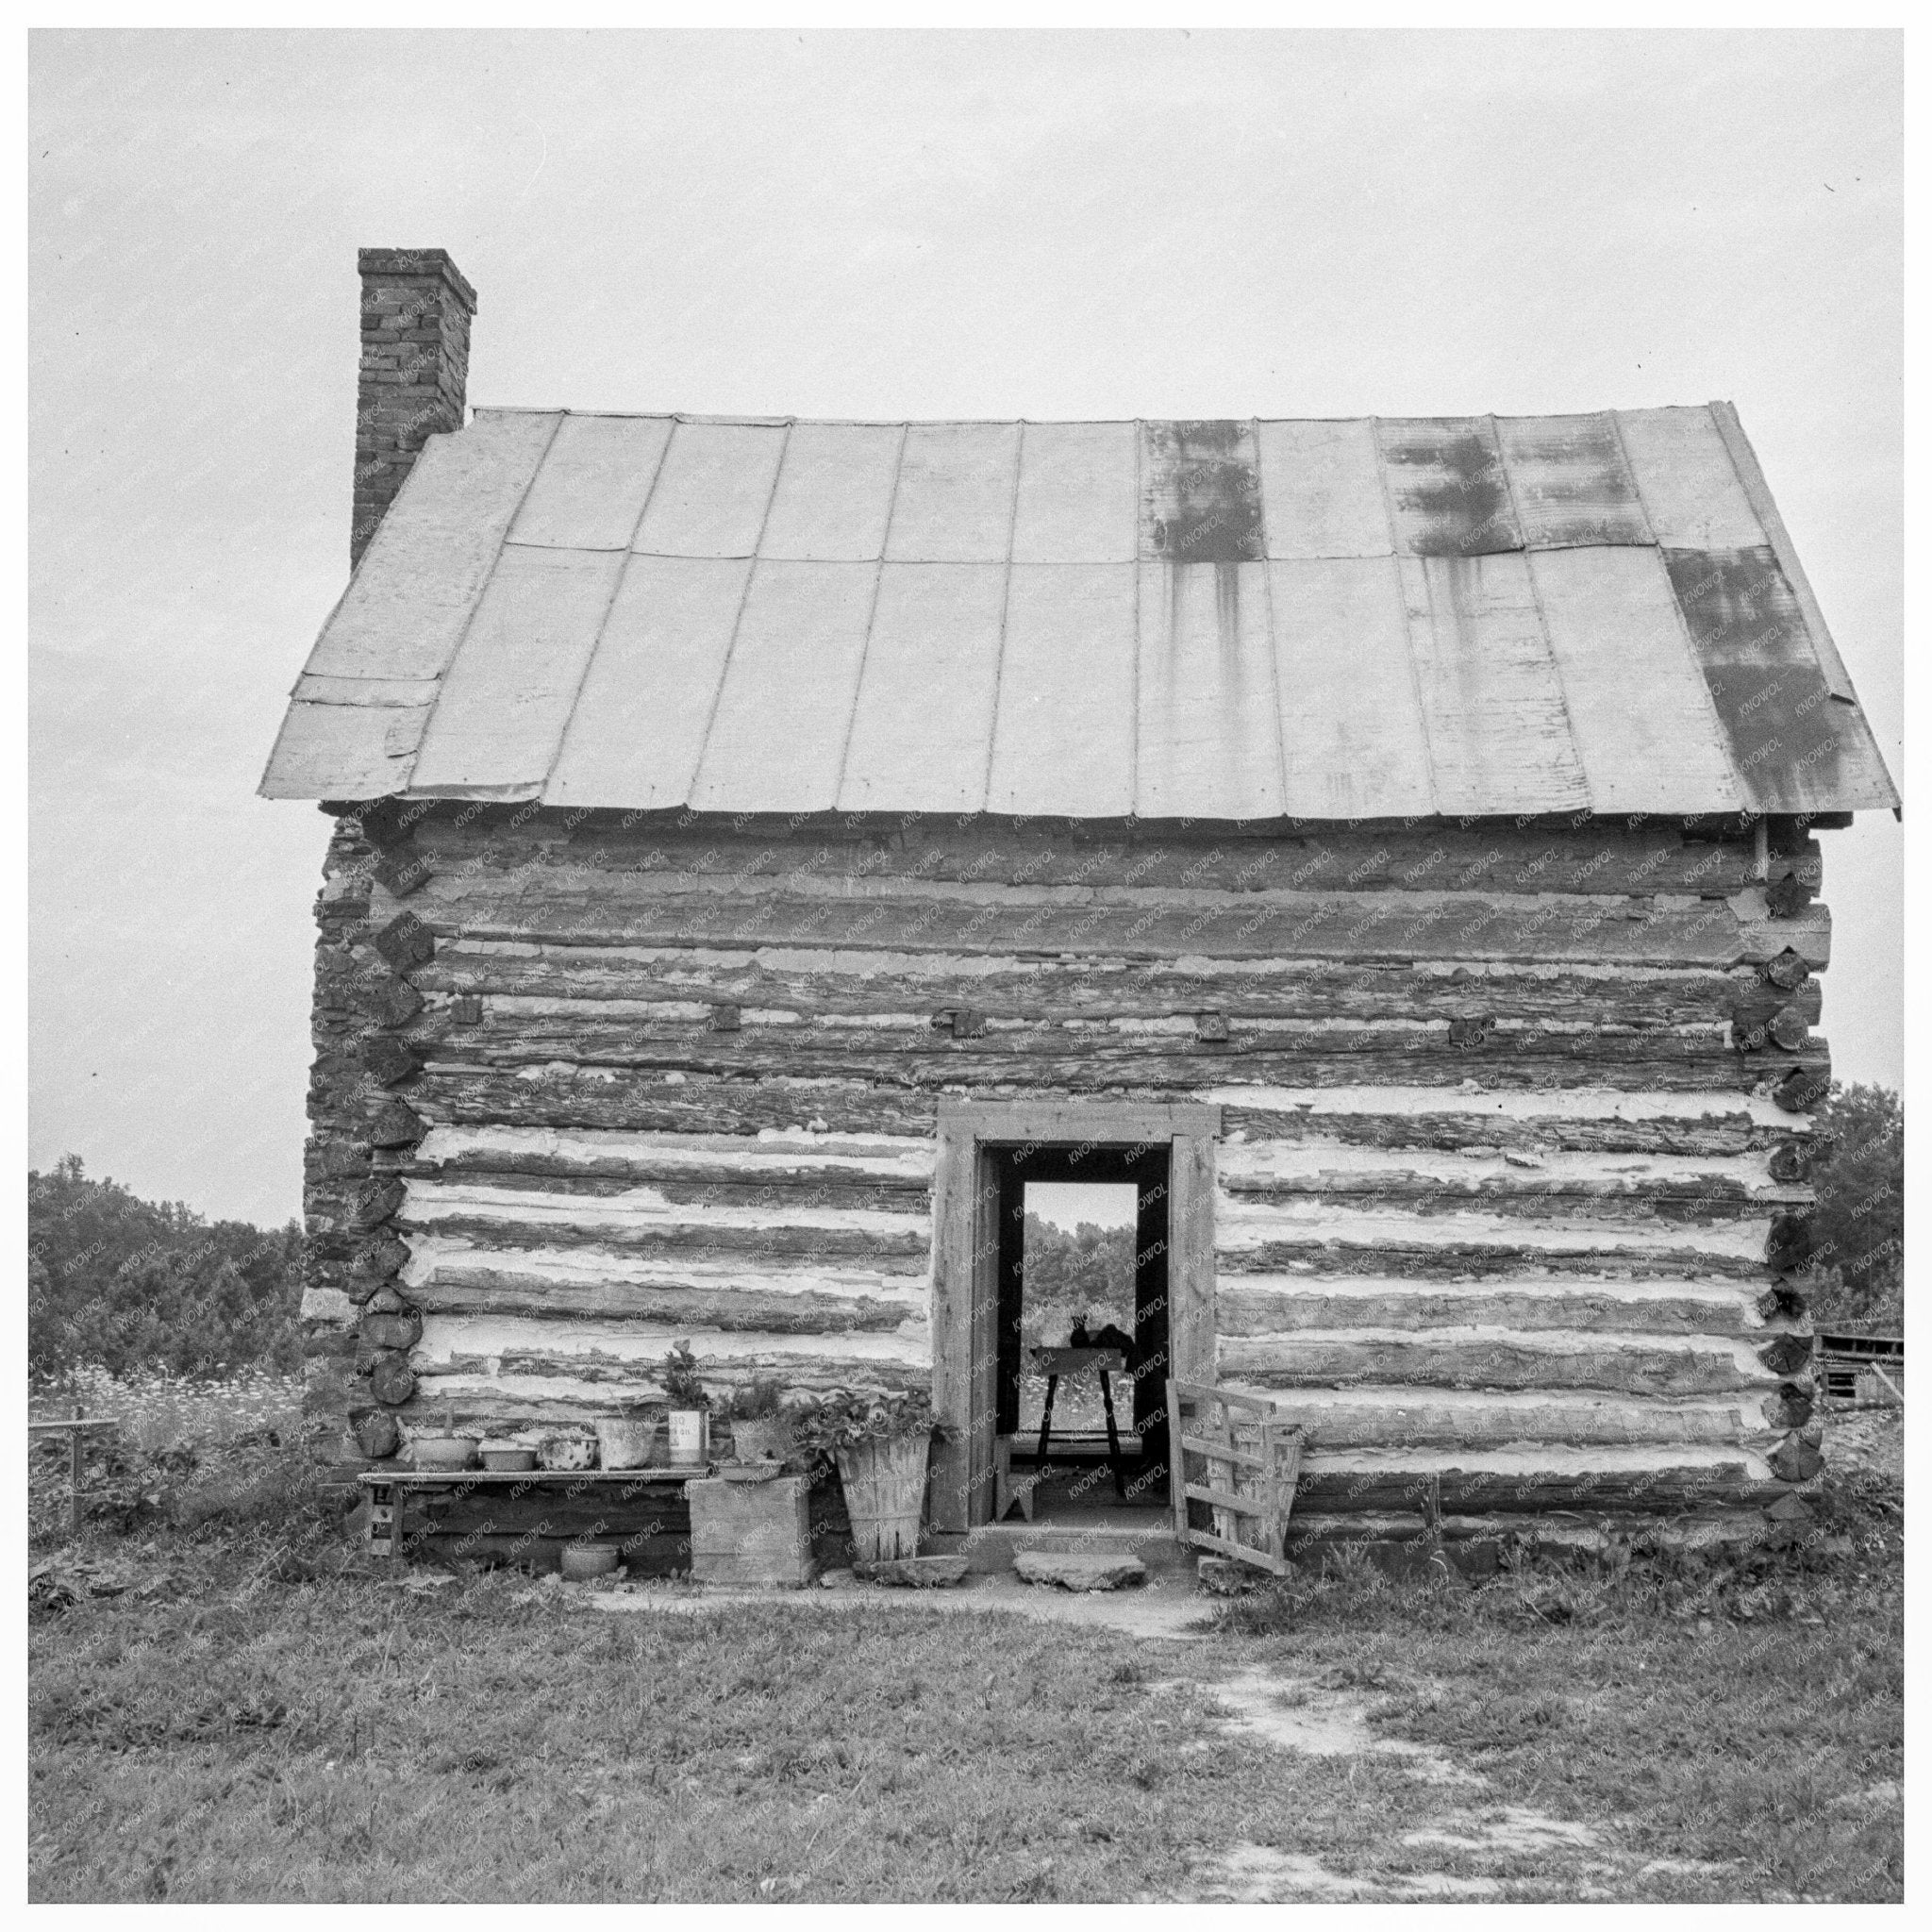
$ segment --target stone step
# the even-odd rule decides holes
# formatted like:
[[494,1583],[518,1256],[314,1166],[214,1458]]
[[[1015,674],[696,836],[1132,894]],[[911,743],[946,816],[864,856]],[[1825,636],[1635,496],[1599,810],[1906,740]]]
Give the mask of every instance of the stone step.
[[964,1556],[973,1574],[1008,1572],[1023,1550],[1099,1557],[1136,1557],[1150,1571],[1169,1572],[1192,1571],[1192,1553],[1184,1550],[1163,1516],[1144,1529],[1119,1527],[1080,1528],[1016,1521],[962,1533],[934,1532],[928,1544],[932,1555]]

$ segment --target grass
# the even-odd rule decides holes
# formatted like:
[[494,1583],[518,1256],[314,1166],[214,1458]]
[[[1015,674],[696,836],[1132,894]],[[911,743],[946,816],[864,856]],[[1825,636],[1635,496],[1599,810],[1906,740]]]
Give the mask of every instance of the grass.
[[[341,1571],[341,1551],[307,1578],[258,1539],[166,1536],[123,1554],[176,1578],[172,1597],[95,1599],[35,1624],[30,1641],[30,1886],[34,1899],[1093,1900],[1198,1895],[1232,1846],[1393,1887],[1498,1884],[1508,1898],[1561,1900],[1593,1889],[1629,1899],[1900,1898],[1902,1596],[1882,1581],[1853,1591],[1829,1622],[1679,1623],[1653,1612],[1524,1626],[1504,1603],[1351,1580],[1305,1594],[1285,1629],[1224,1629],[1191,1644],[881,1603],[841,1610],[818,1602],[598,1616],[573,1593],[502,1572],[414,1590]],[[1304,1756],[1227,1728],[1215,1686],[1257,1670],[1362,1706],[1377,1734],[1434,1746],[1489,1785],[1444,1787],[1409,1757]],[[1424,1824],[1454,1839],[1508,1806],[1589,1824],[1608,1852],[1600,1859],[1404,1840]]]
[[[1261,1872],[1269,1894],[1710,1901],[1902,1898],[1903,1595],[1895,1491],[1850,1485],[1830,1494],[1815,1540],[1753,1571],[1638,1559],[1603,1577],[1529,1569],[1483,1586],[1397,1585],[1360,1565],[1237,1601],[1195,1641],[1157,1641],[997,1615],[941,1615],[890,1596],[841,1609],[816,1596],[768,1605],[599,1615],[577,1591],[504,1572],[391,1583],[337,1537],[300,1462],[255,1448],[207,1452],[147,1527],[48,1552],[66,1574],[127,1585],[30,1624],[30,1892],[36,1900],[1102,1900],[1241,1895],[1231,1871]],[[1282,1717],[1343,1713],[1357,1741],[1340,1756],[1308,1756],[1228,1721],[1229,1686],[1260,1681]]]
[[[1594,1589],[1567,1584],[1465,1594],[1357,1579],[1309,1604],[1290,1628],[1253,1640],[1257,1663],[1305,1674],[1312,1667],[1379,1692],[1374,1724],[1388,1734],[1433,1747],[1490,1782],[1495,1801],[1570,1819],[1615,1821],[1621,1840],[1654,1859],[1723,1868],[1710,1873],[1665,1872],[1648,1897],[1895,1900],[1903,1897],[1902,1799],[1904,1594],[1898,1574],[1748,1584],[1702,1615],[1693,1591],[1673,1607],[1656,1587]],[[1578,1605],[1587,1612],[1552,1621],[1550,1605]]]

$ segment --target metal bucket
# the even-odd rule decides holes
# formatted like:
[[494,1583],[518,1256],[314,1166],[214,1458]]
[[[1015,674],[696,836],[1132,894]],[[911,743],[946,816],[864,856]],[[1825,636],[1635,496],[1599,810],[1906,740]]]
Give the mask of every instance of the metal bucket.
[[650,1460],[659,1427],[659,1417],[602,1417],[595,1422],[600,1465],[607,1470],[626,1470],[644,1468]]
[[914,1437],[867,1442],[838,1452],[838,1464],[852,1533],[855,1561],[866,1562],[890,1560],[916,1556],[926,1485],[930,1436],[924,1433]]

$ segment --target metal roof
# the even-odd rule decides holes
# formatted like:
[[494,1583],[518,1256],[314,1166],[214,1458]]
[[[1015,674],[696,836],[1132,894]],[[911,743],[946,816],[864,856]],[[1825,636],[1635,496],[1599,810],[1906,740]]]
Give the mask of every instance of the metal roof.
[[312,650],[263,780],[265,796],[358,800],[386,794],[541,801],[561,807],[799,812],[831,809],[1240,819],[1537,813],[1840,812],[1899,801],[1733,408],[1720,404],[1577,416],[1407,420],[861,424],[483,410],[462,431],[431,438]]

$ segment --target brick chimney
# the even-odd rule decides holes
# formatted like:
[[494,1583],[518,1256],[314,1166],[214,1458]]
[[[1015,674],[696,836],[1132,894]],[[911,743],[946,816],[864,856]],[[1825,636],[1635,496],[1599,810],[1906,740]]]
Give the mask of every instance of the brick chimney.
[[476,309],[475,292],[442,249],[359,249],[361,287],[359,366],[351,547],[352,570],[358,561],[429,435],[460,428],[463,425],[471,320]]

